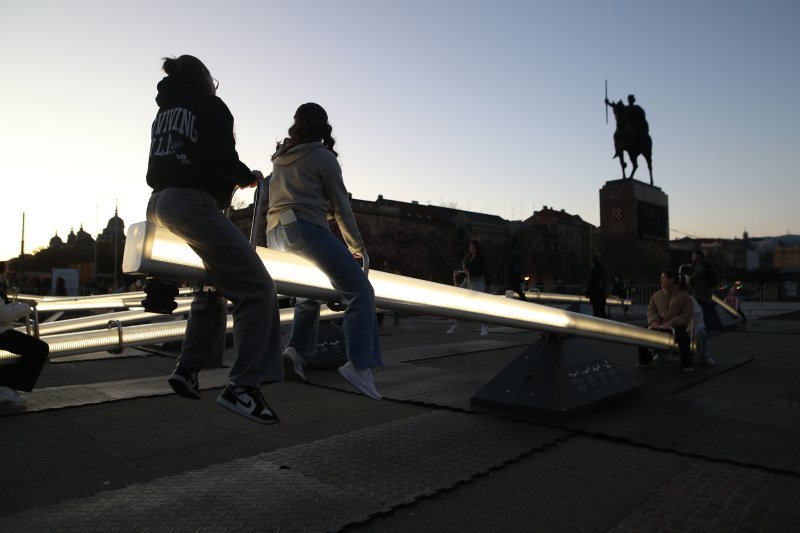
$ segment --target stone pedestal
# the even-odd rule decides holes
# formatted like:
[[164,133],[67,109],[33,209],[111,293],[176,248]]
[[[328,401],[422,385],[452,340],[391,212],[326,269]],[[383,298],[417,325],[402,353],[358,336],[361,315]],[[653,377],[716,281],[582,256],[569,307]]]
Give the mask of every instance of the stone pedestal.
[[600,227],[599,248],[602,261],[609,279],[617,273],[623,280],[629,278],[635,283],[657,283],[660,271],[670,267],[668,197],[660,188],[632,179],[621,179],[607,182],[600,191]]

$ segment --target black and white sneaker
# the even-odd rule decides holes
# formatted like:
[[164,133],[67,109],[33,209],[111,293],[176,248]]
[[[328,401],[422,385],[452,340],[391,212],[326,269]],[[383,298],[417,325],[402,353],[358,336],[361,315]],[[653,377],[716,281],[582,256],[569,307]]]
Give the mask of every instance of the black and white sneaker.
[[264,424],[280,424],[280,420],[267,404],[262,395],[259,387],[252,387],[238,386],[234,384],[228,384],[217,399],[217,403],[226,408],[257,423]]
[[168,382],[177,395],[191,399],[201,399],[201,395],[199,391],[199,385],[197,371],[190,370],[181,364],[178,364],[171,376],[168,378]]

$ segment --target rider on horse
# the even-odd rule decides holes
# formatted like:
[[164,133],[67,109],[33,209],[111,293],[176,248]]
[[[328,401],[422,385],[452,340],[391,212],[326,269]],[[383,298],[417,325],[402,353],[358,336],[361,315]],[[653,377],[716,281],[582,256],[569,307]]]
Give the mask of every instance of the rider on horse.
[[624,145],[631,142],[638,143],[645,135],[649,134],[649,128],[643,108],[635,104],[635,96],[631,94],[628,97],[628,106],[624,105],[621,100],[616,102],[610,101],[606,98],[605,103],[612,108],[616,121],[617,127],[614,134],[615,150],[614,158],[620,157]]
[[644,110],[639,106],[635,104],[635,97],[631,93],[628,97],[628,105],[624,104],[621,100],[616,102],[605,99],[606,105],[612,108],[615,116],[617,127],[614,134],[615,153],[613,158],[619,158],[623,172],[623,178],[625,178],[625,169],[628,165],[624,162],[623,151],[628,151],[634,166],[631,178],[637,169],[636,158],[640,153],[646,157],[651,174],[651,185],[652,181],[651,154],[652,142],[649,136],[649,129]]

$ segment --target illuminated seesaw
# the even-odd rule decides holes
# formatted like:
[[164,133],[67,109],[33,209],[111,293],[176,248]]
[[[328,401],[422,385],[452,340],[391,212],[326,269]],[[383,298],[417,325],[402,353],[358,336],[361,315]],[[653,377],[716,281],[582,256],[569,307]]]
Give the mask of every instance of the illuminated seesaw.
[[[183,319],[162,322],[124,326],[121,321],[111,318],[112,314],[95,317],[100,321],[105,320],[103,328],[84,331],[44,335],[39,338],[49,345],[49,355],[51,359],[56,358],[101,351],[119,353],[126,348],[181,340],[185,335],[187,320]],[[320,312],[322,321],[339,318],[342,313],[323,306]],[[293,316],[293,309],[281,309],[280,314],[280,325],[292,324]],[[14,360],[19,356],[0,349],[0,364]],[[229,334],[233,328],[233,317],[229,315],[226,324],[226,330]],[[187,312],[189,305],[181,304],[176,312]],[[145,313],[153,319],[153,313]],[[49,331],[59,331],[55,327]]]
[[715,303],[733,318],[738,321],[742,321],[742,316],[740,312],[732,306],[716,295],[712,295],[712,301]]
[[[587,304],[592,303],[587,296],[556,293],[548,293],[537,290],[529,290],[524,293],[527,299],[534,302],[562,303],[577,304]],[[625,299],[614,296],[608,296],[606,299],[606,305],[617,306],[633,305],[631,299]]]
[[[45,336],[66,333],[72,333],[106,327],[109,322],[118,322],[124,326],[157,320],[170,319],[169,315],[162,317],[146,311],[141,306],[142,295],[134,305],[128,305],[129,309],[123,311],[94,314],[83,317],[41,322],[24,327],[17,327],[17,331],[24,332],[32,327],[36,328],[37,336]],[[189,312],[192,298],[177,298],[177,305],[174,314],[184,314]]]
[[[370,269],[369,278],[375,292],[376,306],[382,308],[525,329],[610,341],[662,350],[675,349],[674,339],[668,333],[649,330],[635,326],[553,308],[530,302],[525,302]],[[148,222],[141,222],[129,226],[122,266],[124,273],[167,278],[208,281],[202,261],[185,242],[164,228]],[[335,300],[338,296],[325,274],[309,262],[295,255],[257,246],[256,251],[263,261],[281,294],[325,300]]]
[[[594,339],[666,351],[676,350],[675,338],[666,332],[652,330],[537,304],[464,289],[375,270],[370,270],[369,277],[375,292],[376,306],[380,308],[545,332],[545,336],[520,355],[517,361],[496,376],[471,398],[473,402],[486,405],[521,406],[524,410],[564,413],[595,406],[638,389],[639,385],[627,378],[622,370],[580,339]],[[202,261],[184,241],[167,230],[148,222],[141,222],[129,226],[123,261],[123,272],[161,278],[208,281]],[[257,246],[255,251],[263,261],[281,294],[330,301],[339,297],[326,276],[311,263],[295,255]]]

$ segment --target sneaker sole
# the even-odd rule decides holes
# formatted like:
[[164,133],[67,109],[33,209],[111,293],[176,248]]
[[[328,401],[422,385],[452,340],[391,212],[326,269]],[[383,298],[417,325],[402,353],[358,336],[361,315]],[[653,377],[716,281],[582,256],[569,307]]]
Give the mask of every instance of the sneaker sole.
[[220,395],[216,401],[218,404],[234,413],[239,415],[251,421],[264,425],[279,425],[281,420],[273,413],[274,418],[271,420],[267,420],[254,416],[248,412],[244,412],[238,409],[237,404],[232,403],[222,396]]
[[173,375],[167,380],[174,392],[180,396],[185,398],[198,400],[201,399],[200,393],[193,388],[182,376],[177,375]]
[[0,404],[6,403],[7,404],[13,406],[23,406],[27,404],[27,399],[25,398],[19,399],[3,398],[1,399],[0,400]]
[[359,392],[365,396],[374,400],[383,400],[379,393],[377,396],[366,390],[361,388],[360,384],[355,380],[350,378],[346,372],[340,367],[338,370],[339,374],[354,388]]

